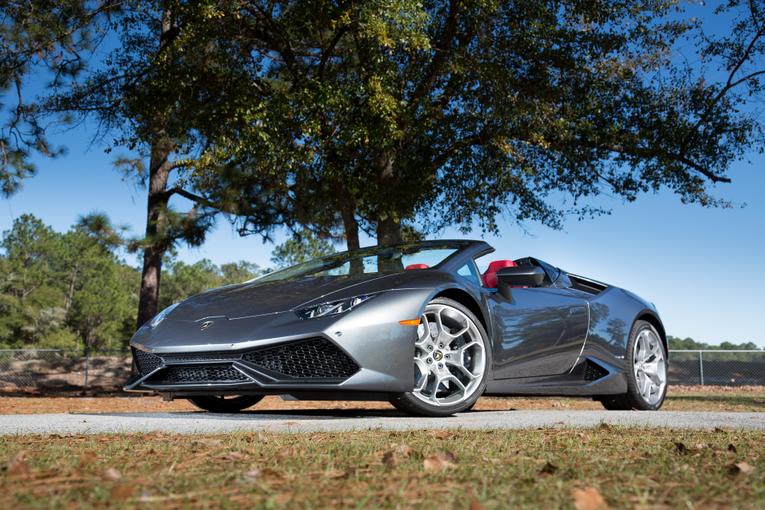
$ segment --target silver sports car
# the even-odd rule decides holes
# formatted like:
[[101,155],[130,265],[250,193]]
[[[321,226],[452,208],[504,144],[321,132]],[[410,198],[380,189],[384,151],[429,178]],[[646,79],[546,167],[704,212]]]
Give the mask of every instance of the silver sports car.
[[397,409],[417,415],[444,416],[470,409],[481,395],[560,395],[593,397],[609,409],[658,410],[667,391],[667,349],[665,332],[655,306],[626,290],[573,274],[532,257],[486,261],[493,248],[481,241],[445,240],[345,252],[290,267],[241,284],[210,290],[168,307],[137,331],[131,341],[134,360],[133,374],[124,389],[188,399],[205,411],[234,412],[252,406],[266,395],[286,395],[299,399],[389,400]]

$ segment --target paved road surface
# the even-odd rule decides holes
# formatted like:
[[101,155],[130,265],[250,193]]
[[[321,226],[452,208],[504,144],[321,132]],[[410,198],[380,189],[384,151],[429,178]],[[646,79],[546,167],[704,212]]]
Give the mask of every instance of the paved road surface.
[[199,412],[149,413],[0,415],[0,435],[33,433],[80,434],[146,432],[157,431],[173,433],[220,433],[236,431],[272,431],[289,432],[366,430],[370,429],[393,430],[457,428],[469,429],[494,429],[556,427],[592,427],[604,422],[619,425],[700,429],[725,428],[765,430],[765,413],[741,412],[677,412],[673,411],[645,412],[576,410],[572,411],[548,410],[471,412],[448,418],[422,418],[408,417],[392,411],[342,410],[344,411],[257,412],[234,414],[215,414]]

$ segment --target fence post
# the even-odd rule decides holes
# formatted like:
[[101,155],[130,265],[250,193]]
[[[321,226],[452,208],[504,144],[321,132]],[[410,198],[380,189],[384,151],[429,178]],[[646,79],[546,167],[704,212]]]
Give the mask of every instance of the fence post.
[[703,360],[703,351],[699,350],[698,352],[699,356],[699,373],[700,385],[704,385],[704,381]]
[[85,373],[84,384],[84,388],[87,389],[88,385],[88,378],[89,358],[89,351],[90,350],[86,349],[85,354]]

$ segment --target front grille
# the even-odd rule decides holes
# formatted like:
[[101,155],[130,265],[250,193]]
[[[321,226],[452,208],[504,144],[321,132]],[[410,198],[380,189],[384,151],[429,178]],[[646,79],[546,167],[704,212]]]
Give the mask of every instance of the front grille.
[[134,348],[133,351],[133,355],[137,366],[141,374],[145,375],[150,373],[157,369],[162,363],[162,359],[158,356],[151,353],[139,350]]
[[171,366],[160,372],[152,378],[151,383],[158,384],[191,384],[245,382],[249,380],[245,375],[231,366],[232,365],[203,365]]
[[248,352],[243,355],[242,359],[265,369],[297,379],[346,379],[358,371],[359,367],[346,353],[330,341],[320,338],[316,338],[302,341],[298,341]]

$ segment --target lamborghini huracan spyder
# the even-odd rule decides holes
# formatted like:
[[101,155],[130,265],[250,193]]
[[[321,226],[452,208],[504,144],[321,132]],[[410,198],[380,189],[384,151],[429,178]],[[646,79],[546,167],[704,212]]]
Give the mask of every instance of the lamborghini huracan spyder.
[[481,241],[433,241],[344,252],[277,271],[244,283],[210,290],[168,307],[137,331],[131,341],[135,366],[125,390],[158,393],[171,398],[186,398],[209,412],[235,412],[254,405],[267,394],[286,395],[299,399],[388,400],[399,409],[416,415],[444,416],[470,409],[481,395],[560,395],[593,397],[609,409],[656,410],[662,405],[667,389],[667,347],[664,329],[655,307],[629,291],[570,273],[533,257],[491,261],[483,272],[478,271],[493,248]]

